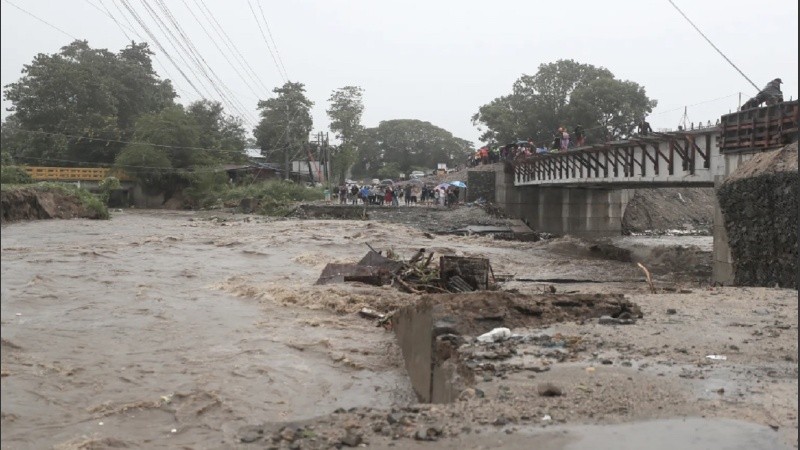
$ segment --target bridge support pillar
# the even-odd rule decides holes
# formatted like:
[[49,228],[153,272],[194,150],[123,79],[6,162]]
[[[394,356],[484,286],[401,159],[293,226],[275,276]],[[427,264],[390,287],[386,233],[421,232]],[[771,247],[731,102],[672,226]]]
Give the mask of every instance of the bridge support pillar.
[[[712,281],[726,285],[733,285],[734,281],[733,260],[732,254],[721,208],[716,195],[714,198],[713,235],[713,250],[712,273]],[[715,176],[715,190],[719,188],[726,176]]]
[[508,215],[524,220],[532,228],[539,231],[585,237],[617,236],[621,234],[623,216],[629,200],[633,194],[633,190],[625,189],[564,187],[513,186],[513,175],[497,171],[495,193],[497,203],[503,207]]

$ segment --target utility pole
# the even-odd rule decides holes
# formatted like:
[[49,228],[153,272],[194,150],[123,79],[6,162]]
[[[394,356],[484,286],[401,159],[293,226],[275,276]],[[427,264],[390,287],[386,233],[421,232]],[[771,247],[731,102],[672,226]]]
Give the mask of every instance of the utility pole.
[[[287,144],[284,150],[285,181],[290,179],[290,154],[292,146],[291,145],[291,134],[290,129],[291,121],[289,113],[289,106],[287,102],[286,107],[287,113],[286,136],[286,140]],[[280,143],[277,144],[280,145]]]
[[328,132],[325,132],[324,145],[323,149],[324,147],[325,167],[326,177],[329,191],[331,187],[331,163],[329,141],[329,137]]

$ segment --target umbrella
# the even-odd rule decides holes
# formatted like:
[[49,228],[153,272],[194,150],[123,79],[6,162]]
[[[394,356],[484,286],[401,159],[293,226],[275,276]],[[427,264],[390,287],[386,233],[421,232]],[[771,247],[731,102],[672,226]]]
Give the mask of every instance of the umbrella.
[[381,183],[379,184],[384,185],[390,185],[394,184],[393,180],[389,179],[385,179],[379,182]]
[[406,182],[406,183],[423,184],[425,183],[422,180],[415,178]]
[[461,188],[465,188],[467,187],[465,183],[461,181],[454,181],[449,183],[450,185]]
[[449,183],[443,183],[437,186],[436,185],[436,189],[447,189],[449,187]]

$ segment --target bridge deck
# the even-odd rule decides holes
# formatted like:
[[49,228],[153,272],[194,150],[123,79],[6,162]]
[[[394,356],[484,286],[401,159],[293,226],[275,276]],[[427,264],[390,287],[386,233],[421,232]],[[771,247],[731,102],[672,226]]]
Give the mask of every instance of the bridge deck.
[[540,154],[513,163],[515,174],[515,185],[610,185],[638,185],[713,186],[714,164],[712,160],[716,149],[716,137],[719,133],[717,126],[704,129],[686,132],[660,133],[573,150],[563,153]]

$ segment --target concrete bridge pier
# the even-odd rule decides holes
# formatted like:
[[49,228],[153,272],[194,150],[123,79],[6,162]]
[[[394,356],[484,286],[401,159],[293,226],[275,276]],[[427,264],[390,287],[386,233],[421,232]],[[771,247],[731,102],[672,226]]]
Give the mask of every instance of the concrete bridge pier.
[[503,205],[507,215],[525,220],[532,229],[557,234],[566,234],[582,237],[601,237],[622,235],[622,219],[627,205],[633,194],[632,189],[589,187],[548,186],[514,186],[512,176],[498,171],[496,178],[495,192],[497,204]]

